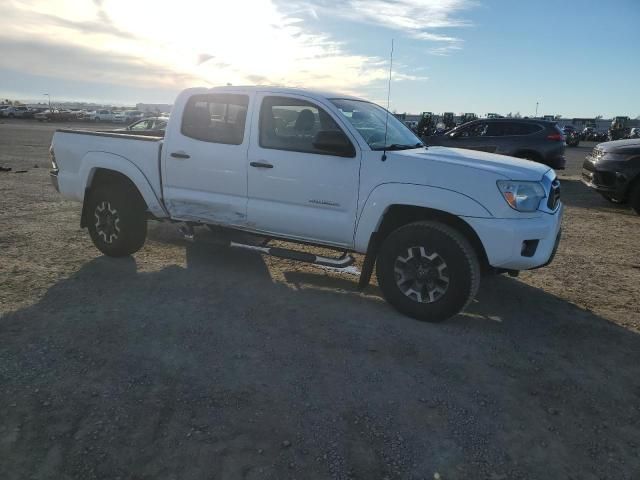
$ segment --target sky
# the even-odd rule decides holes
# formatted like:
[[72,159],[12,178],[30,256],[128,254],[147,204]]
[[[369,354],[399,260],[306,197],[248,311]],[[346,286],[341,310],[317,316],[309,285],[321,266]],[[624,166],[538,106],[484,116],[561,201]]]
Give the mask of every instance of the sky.
[[386,106],[391,43],[394,39],[390,110],[400,112],[444,111],[533,115],[538,102],[538,113],[578,117],[640,115],[640,0],[394,0],[0,0],[0,98],[45,101],[44,93],[49,93],[53,102],[75,100],[120,104],[171,103],[180,89],[195,86],[266,84],[313,88],[358,95]]

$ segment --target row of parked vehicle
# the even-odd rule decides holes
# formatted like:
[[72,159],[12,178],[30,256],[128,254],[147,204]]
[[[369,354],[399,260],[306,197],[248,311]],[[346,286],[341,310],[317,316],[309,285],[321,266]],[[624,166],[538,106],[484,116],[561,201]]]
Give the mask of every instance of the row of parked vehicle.
[[148,117],[148,114],[139,110],[121,110],[101,109],[90,111],[80,109],[74,110],[70,109],[50,108],[34,108],[22,105],[18,106],[4,105],[0,105],[0,117],[9,118],[31,118],[41,121],[81,121],[108,122],[130,124]]

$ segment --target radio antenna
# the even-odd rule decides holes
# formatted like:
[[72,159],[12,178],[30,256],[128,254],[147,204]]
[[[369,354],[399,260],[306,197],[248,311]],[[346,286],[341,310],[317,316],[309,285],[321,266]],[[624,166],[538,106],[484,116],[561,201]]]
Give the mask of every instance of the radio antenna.
[[393,58],[394,48],[394,40],[392,37],[391,42],[390,62],[389,73],[388,87],[387,98],[387,109],[385,119],[384,149],[383,154],[381,160],[386,161],[387,157],[386,153],[387,143],[388,121],[390,104],[390,95],[392,75]]

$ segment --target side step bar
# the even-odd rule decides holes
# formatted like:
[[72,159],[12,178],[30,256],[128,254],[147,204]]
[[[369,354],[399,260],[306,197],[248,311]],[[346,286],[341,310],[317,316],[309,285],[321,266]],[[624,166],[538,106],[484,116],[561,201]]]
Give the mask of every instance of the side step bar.
[[231,241],[229,247],[244,249],[259,252],[259,253],[276,257],[315,264],[318,265],[340,269],[348,267],[354,263],[355,258],[345,252],[343,255],[337,258],[326,257],[298,251],[275,247],[258,246],[239,243]]

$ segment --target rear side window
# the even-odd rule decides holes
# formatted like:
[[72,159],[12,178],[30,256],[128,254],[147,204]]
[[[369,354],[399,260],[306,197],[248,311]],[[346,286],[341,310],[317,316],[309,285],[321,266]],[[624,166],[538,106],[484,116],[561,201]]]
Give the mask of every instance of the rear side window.
[[260,146],[266,148],[328,155],[327,151],[315,148],[313,144],[316,134],[320,131],[342,131],[337,124],[326,111],[314,104],[301,100],[285,97],[265,97],[262,103],[260,114]]
[[487,132],[487,136],[516,136],[533,134],[542,130],[542,127],[536,124],[530,123],[506,122],[498,122],[490,124]]
[[229,94],[205,94],[192,96],[188,101],[184,111],[181,130],[182,134],[188,137],[207,142],[224,144],[239,145],[243,142],[249,97],[245,95]]

